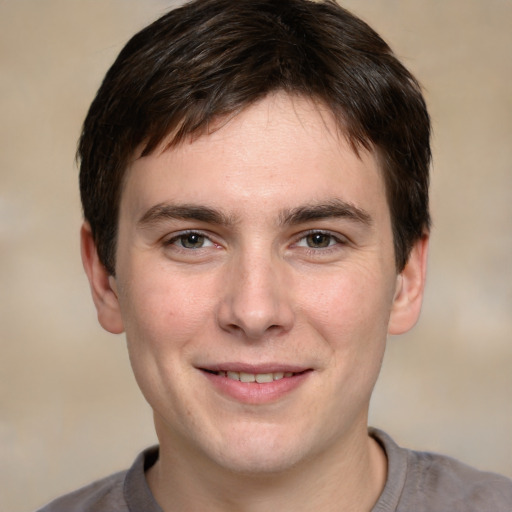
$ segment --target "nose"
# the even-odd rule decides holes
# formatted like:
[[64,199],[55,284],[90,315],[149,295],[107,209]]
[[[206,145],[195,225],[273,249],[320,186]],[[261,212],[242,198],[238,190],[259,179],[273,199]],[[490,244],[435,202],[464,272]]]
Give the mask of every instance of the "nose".
[[276,335],[289,331],[294,323],[294,313],[291,302],[291,288],[285,267],[285,263],[269,256],[258,255],[252,256],[247,255],[233,260],[226,271],[218,312],[218,320],[220,327],[224,330],[244,337],[253,340],[261,339],[270,334]]

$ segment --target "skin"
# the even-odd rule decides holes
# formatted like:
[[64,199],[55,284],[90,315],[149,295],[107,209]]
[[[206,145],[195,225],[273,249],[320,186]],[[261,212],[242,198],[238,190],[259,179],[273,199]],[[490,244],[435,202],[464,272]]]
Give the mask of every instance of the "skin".
[[[280,93],[269,97],[217,125],[212,132],[174,148],[136,159],[127,171],[121,202],[115,277],[109,276],[99,261],[87,223],[82,230],[82,255],[102,327],[114,333],[126,332],[131,363],[140,388],[153,409],[161,449],[158,463],[146,474],[150,486],[163,510],[270,510],[370,510],[385,486],[386,456],[366,432],[369,401],[380,367],[388,334],[399,334],[411,328],[419,315],[425,277],[428,236],[416,242],[406,267],[397,275],[389,210],[378,162],[373,152],[355,154],[324,107],[309,100]],[[256,373],[286,369],[297,373],[277,384],[237,383],[211,371],[240,369]]]

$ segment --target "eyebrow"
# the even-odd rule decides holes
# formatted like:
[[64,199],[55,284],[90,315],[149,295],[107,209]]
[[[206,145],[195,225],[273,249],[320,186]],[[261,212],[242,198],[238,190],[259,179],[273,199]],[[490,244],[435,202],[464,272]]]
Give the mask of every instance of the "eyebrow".
[[[333,199],[329,201],[316,204],[304,205],[296,208],[282,210],[279,215],[279,224],[287,226],[297,225],[316,220],[331,218],[345,218],[368,226],[372,225],[372,218],[368,212],[340,199]],[[139,227],[148,227],[167,220],[194,220],[216,225],[233,226],[236,222],[236,217],[225,214],[217,209],[205,206],[186,204],[175,204],[161,203],[152,207],[145,212],[138,222]]]
[[177,205],[162,203],[154,206],[147,210],[139,220],[138,225],[142,227],[150,226],[166,220],[195,220],[213,224],[226,225],[230,225],[234,223],[233,218],[227,216],[218,210],[206,206],[190,205],[187,204]]
[[327,202],[317,204],[301,206],[290,210],[283,211],[281,214],[281,223],[284,225],[293,225],[305,223],[310,221],[331,218],[345,218],[369,226],[372,224],[372,218],[368,212],[352,204],[339,199],[334,199]]

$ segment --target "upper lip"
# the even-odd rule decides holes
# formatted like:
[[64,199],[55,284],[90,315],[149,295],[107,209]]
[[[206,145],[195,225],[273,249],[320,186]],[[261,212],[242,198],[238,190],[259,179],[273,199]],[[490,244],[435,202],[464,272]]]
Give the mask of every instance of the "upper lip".
[[198,366],[199,369],[206,370],[213,372],[227,371],[238,372],[242,372],[252,374],[257,374],[276,373],[281,372],[285,373],[290,372],[295,373],[299,373],[312,369],[306,366],[278,363],[249,364],[238,362],[227,362],[225,363],[221,363],[201,365]]

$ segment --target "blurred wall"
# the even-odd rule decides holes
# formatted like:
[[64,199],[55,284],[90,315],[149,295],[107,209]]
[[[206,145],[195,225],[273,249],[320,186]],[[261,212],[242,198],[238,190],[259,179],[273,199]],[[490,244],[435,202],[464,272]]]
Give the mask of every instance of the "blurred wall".
[[[142,448],[155,442],[151,414],[131,376],[123,338],[105,334],[97,324],[79,257],[78,234],[80,214],[74,153],[81,122],[106,69],[129,36],[173,5],[169,0],[1,0],[0,9],[0,509],[15,512],[33,509],[54,497],[128,465]],[[372,407],[371,423],[387,430],[403,445],[448,453],[479,467],[512,475],[512,101],[512,2],[505,0],[350,0],[343,2],[376,28],[423,83],[435,126],[432,200],[434,224],[427,294],[422,320],[411,334],[391,341]]]

